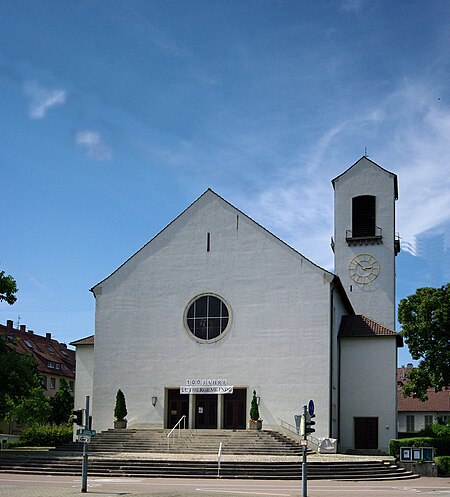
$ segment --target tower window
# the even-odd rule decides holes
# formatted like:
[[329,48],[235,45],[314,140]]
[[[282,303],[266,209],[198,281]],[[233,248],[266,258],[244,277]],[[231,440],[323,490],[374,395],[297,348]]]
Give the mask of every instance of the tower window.
[[376,196],[364,195],[362,196],[354,197],[352,200],[352,237],[372,237],[376,235],[375,213],[376,211]]

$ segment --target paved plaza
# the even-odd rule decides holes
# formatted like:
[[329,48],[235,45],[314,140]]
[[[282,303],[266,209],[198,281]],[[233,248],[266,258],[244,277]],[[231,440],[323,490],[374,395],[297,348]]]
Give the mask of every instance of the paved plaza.
[[[68,497],[88,495],[99,497],[114,497],[118,496],[137,497],[290,497],[302,497],[301,481],[224,480],[220,479],[167,479],[157,478],[153,479],[133,478],[88,478],[88,493],[81,493],[81,478],[64,476],[0,474],[0,497]],[[429,496],[450,497],[450,478],[420,478],[412,480],[402,480],[375,482],[357,482],[313,480],[308,482],[307,497],[394,497]]]

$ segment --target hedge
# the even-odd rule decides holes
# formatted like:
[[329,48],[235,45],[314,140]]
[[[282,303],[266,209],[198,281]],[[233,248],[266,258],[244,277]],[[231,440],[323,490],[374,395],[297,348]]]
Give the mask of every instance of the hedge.
[[401,447],[433,447],[436,449],[435,454],[437,456],[450,456],[450,436],[445,436],[443,437],[438,437],[434,438],[430,437],[420,437],[397,439],[391,439],[389,445],[389,454],[395,457],[399,457]]
[[73,434],[73,428],[72,424],[62,425],[53,425],[46,424],[42,425],[33,425],[27,428],[24,428],[20,434],[19,442],[11,442],[7,444],[7,448],[20,447],[54,447],[71,441]]
[[437,456],[439,457],[435,457],[434,462],[436,463],[438,472],[438,476],[450,476],[450,456]]

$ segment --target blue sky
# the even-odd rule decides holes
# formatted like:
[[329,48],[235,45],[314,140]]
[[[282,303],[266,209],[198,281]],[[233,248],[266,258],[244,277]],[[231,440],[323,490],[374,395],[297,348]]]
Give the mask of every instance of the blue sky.
[[[94,333],[94,298],[88,290],[120,265],[209,187],[308,257],[329,270],[334,266],[329,243],[333,230],[333,191],[330,181],[367,152],[372,160],[398,175],[400,195],[397,204],[397,225],[404,247],[397,259],[399,298],[414,292],[417,286],[438,286],[450,281],[450,171],[449,148],[450,125],[448,44],[450,3],[446,0],[169,1],[75,1],[3,0],[0,5],[0,179],[2,199],[0,268],[16,278],[20,290],[16,305],[0,304],[0,321],[17,320],[39,333],[52,332],[57,339],[68,342]],[[400,351],[400,364],[410,360],[406,351]]]

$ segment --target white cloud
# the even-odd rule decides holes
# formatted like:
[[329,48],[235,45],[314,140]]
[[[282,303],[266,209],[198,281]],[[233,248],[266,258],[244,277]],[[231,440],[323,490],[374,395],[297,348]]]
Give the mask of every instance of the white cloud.
[[386,113],[392,127],[392,119],[396,120],[395,127],[383,155],[391,157],[392,169],[397,173],[399,180],[398,228],[403,239],[412,243],[417,235],[443,223],[450,223],[450,160],[449,156],[450,110],[435,95],[440,93],[426,82],[417,82],[405,81],[398,90],[385,103]]
[[372,105],[368,103],[365,111],[334,122],[306,151],[302,149],[297,158],[255,196],[239,199],[238,204],[256,220],[318,264],[332,269],[333,255],[328,244],[333,231],[333,192],[330,181],[362,156],[365,144],[369,145],[369,157],[381,166],[397,174],[399,183],[399,200],[397,204],[397,230],[400,234],[404,247],[414,253],[415,239],[419,234],[438,226],[447,226],[450,233],[450,162],[448,150],[448,138],[450,134],[450,110],[435,96],[440,93],[427,81],[420,82],[402,81],[390,95]]
[[75,140],[76,145],[84,148],[87,152],[88,156],[97,160],[102,161],[106,161],[111,159],[112,155],[111,150],[104,144],[100,135],[98,132],[90,130],[83,130],[76,133]]
[[36,119],[43,119],[48,109],[55,106],[64,104],[66,100],[66,91],[62,89],[48,90],[42,87],[35,81],[31,81],[26,83],[24,87],[25,94],[31,98],[30,107],[29,109],[31,118]]

